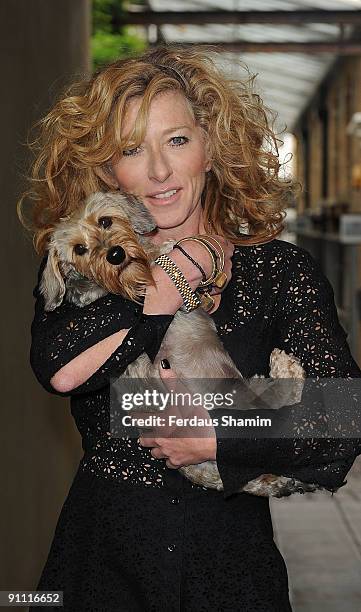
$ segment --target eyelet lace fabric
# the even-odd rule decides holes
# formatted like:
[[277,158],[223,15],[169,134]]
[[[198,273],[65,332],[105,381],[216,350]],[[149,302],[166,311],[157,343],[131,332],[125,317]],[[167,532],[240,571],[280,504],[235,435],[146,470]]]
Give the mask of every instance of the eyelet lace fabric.
[[[235,248],[231,281],[222,296],[221,305],[213,316],[221,340],[242,374],[247,378],[257,374],[269,375],[269,356],[275,346],[299,358],[307,376],[316,379],[322,377],[361,377],[361,372],[349,351],[346,332],[339,323],[331,285],[309,253],[305,250],[280,240],[275,240],[265,245]],[[85,455],[81,469],[102,476],[145,486],[160,487],[164,485],[165,462],[155,458],[133,438],[112,439],[109,430],[109,380],[123,372],[131,361],[155,344],[159,346],[172,319],[171,315],[159,315],[142,318],[140,306],[111,293],[82,309],[65,302],[53,312],[43,311],[43,299],[36,286],[34,293],[36,300],[32,330],[31,365],[40,383],[51,393],[63,395],[51,386],[50,381],[55,372],[92,345],[123,328],[131,327],[126,338],[97,372],[83,384],[71,391],[71,410],[82,438]],[[298,405],[288,408],[289,420],[294,423],[294,438],[285,440],[242,440],[242,444],[219,436],[217,460],[225,486],[225,494],[231,494],[242,484],[273,467],[277,473],[286,468],[289,475],[314,481],[321,477],[323,486],[331,490],[341,484],[354,459],[360,451],[359,439],[347,440],[306,438],[300,441],[296,434],[305,423],[317,419],[317,407],[305,406],[303,413]],[[213,410],[212,416],[224,415],[223,410]],[[39,281],[45,264],[45,257],[39,270]],[[204,489],[191,484],[192,489]],[[335,406],[341,415],[341,406]]]
[[[300,436],[300,426],[307,429],[317,417],[318,406],[305,403],[285,407],[279,413],[288,422],[287,437],[268,439],[245,438],[241,440],[222,436],[217,428],[217,462],[224,488],[224,493],[208,490],[187,481],[176,472],[167,468],[164,461],[151,456],[150,449],[141,447],[133,437],[113,439],[109,431],[109,380],[123,373],[128,365],[144,351],[153,356],[173,318],[169,316],[144,317],[140,306],[111,293],[82,309],[65,302],[52,312],[46,312],[38,287],[46,261],[44,257],[39,270],[38,283],[34,290],[35,312],[32,327],[31,366],[40,383],[49,393],[71,397],[71,411],[82,438],[84,456],[63,511],[52,548],[41,584],[46,587],[60,580],[60,566],[72,549],[70,532],[79,544],[78,526],[84,536],[81,547],[84,573],[96,577],[94,566],[101,576],[100,559],[84,562],[86,527],[80,527],[81,503],[72,502],[77,490],[81,498],[82,486],[94,489],[99,510],[105,520],[110,519],[110,510],[118,500],[129,519],[130,502],[120,501],[124,490],[135,501],[153,500],[154,520],[163,515],[159,500],[169,498],[172,481],[190,501],[192,511],[179,527],[187,544],[187,559],[172,566],[182,590],[176,593],[170,585],[163,587],[169,602],[166,608],[156,607],[156,596],[151,595],[151,579],[139,578],[146,581],[143,600],[137,608],[134,597],[122,608],[109,603],[103,608],[94,603],[100,595],[92,591],[92,607],[74,607],[78,610],[231,610],[279,612],[290,610],[287,593],[287,575],[281,555],[273,543],[268,500],[245,494],[234,495],[242,485],[261,474],[272,473],[293,476],[305,482],[317,482],[331,492],[344,485],[346,476],[361,448],[361,437],[345,438]],[[338,320],[332,287],[318,265],[306,250],[281,240],[274,240],[264,245],[236,247],[233,256],[232,279],[223,293],[219,308],[211,315],[224,346],[244,376],[269,375],[269,357],[275,347],[298,356],[308,378],[360,378],[361,372],[349,350],[346,333]],[[57,392],[49,381],[58,370],[88,348],[123,328],[130,328],[126,338],[103,365],[84,383],[67,394]],[[222,542],[242,547],[247,563],[236,571]],[[214,590],[213,580],[206,578],[207,556],[213,561],[212,571],[224,582],[224,588]],[[334,424],[341,413],[351,409],[352,398],[345,398],[345,406],[335,405]],[[202,529],[209,535],[214,519],[218,535],[210,545],[206,545]],[[239,524],[245,522],[255,538],[244,535],[235,536]],[[67,538],[68,549],[65,554],[63,523],[66,519],[69,532]],[[95,538],[95,523],[88,517],[85,521]],[[109,534],[103,526],[100,531],[109,544]],[[200,530],[197,521],[202,519],[208,525]],[[192,527],[199,532],[199,539],[190,535]],[[232,583],[240,584],[244,584],[227,593]],[[212,415],[221,416],[225,411],[213,410]],[[90,591],[84,588],[82,597],[88,597]],[[133,559],[134,565],[147,562]]]

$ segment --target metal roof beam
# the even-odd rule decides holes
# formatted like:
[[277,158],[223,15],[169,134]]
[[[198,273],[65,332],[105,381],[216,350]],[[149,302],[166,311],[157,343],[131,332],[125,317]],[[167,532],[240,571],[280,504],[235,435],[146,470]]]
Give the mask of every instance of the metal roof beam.
[[181,43],[184,47],[188,46],[205,44],[214,46],[226,52],[262,53],[263,52],[290,53],[301,53],[305,54],[330,53],[341,55],[361,55],[361,41],[349,41],[334,42],[329,41],[315,42],[254,42],[246,41],[221,43],[212,41],[200,43]]
[[273,24],[297,24],[304,23],[350,24],[354,25],[361,24],[361,10],[316,10],[296,10],[286,11],[282,10],[264,11],[226,11],[222,10],[202,11],[151,11],[129,12],[122,15],[116,25],[147,25],[151,24],[160,25],[189,25],[218,24],[248,24],[252,23]]

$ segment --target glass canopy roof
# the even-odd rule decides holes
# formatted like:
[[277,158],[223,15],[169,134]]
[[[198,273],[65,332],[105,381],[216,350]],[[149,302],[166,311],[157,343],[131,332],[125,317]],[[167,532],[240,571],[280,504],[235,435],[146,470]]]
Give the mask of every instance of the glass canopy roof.
[[[256,84],[257,90],[270,108],[278,113],[277,128],[292,131],[301,113],[314,93],[321,81],[336,59],[336,55],[332,53],[266,52],[227,52],[223,56],[222,67],[233,74],[239,74],[240,69],[234,61],[234,57],[245,63],[253,74],[257,74]],[[162,37],[168,42],[202,42],[206,43],[229,42],[328,42],[338,41],[340,37],[340,28],[338,24],[316,23],[304,23],[285,25],[280,25],[276,24],[243,24],[169,25],[159,26]],[[193,11],[228,10],[233,11],[262,10],[266,11],[279,10],[287,11],[300,10],[361,10],[361,0],[318,0],[314,1],[258,0],[148,0],[148,6],[153,11]],[[344,25],[343,36],[348,37],[353,30],[353,25]]]

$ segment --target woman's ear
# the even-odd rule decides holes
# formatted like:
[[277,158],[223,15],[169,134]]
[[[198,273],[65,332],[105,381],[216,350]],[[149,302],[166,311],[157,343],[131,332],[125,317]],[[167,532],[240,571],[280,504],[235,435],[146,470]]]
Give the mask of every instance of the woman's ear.
[[117,181],[112,168],[110,164],[104,164],[106,165],[95,167],[94,170],[95,174],[108,186],[114,189],[118,189],[119,185]]
[[205,160],[205,172],[208,173],[212,168],[212,160],[209,154],[208,154]]

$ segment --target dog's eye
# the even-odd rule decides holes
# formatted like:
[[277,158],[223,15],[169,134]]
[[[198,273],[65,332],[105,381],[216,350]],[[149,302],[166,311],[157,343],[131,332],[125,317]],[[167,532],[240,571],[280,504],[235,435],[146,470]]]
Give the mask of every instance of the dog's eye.
[[74,252],[78,255],[82,255],[86,253],[88,249],[83,245],[82,244],[78,244],[74,246]]
[[99,218],[98,223],[99,225],[105,229],[106,229],[112,225],[112,221],[111,217],[108,217],[107,216]]

